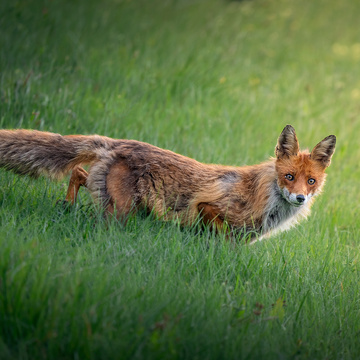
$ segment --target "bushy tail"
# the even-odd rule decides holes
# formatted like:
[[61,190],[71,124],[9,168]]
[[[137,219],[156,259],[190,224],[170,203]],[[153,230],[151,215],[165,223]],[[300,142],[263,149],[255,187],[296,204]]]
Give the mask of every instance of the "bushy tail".
[[116,145],[116,140],[109,138],[96,135],[88,136],[77,135],[63,136],[57,134],[32,130],[0,130],[0,167],[10,170],[20,174],[36,177],[43,175],[53,178],[60,178],[77,165],[84,163],[91,163],[95,161],[106,152],[112,150]]

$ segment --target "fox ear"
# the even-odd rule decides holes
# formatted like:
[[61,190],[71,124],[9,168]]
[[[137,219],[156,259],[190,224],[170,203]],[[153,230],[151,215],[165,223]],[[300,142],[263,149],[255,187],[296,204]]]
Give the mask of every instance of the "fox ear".
[[331,136],[328,136],[316,145],[312,151],[310,155],[310,158],[321,163],[325,169],[327,167],[330,165],[332,156],[335,150],[336,141],[336,137],[333,135],[329,135]]
[[299,144],[296,135],[295,130],[291,125],[287,125],[283,130],[278,139],[277,146],[276,144],[275,150],[275,154],[278,160],[279,159],[289,157],[293,155],[297,155],[299,151]]

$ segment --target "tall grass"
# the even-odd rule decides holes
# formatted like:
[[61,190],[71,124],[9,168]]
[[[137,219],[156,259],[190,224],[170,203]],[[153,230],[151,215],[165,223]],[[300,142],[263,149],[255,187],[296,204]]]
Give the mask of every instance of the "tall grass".
[[354,359],[360,357],[359,212],[360,48],[358,25],[360,6],[356,1],[325,0],[296,2],[287,0],[211,1],[53,1],[29,0],[25,1],[3,1],[0,5],[0,122],[2,128],[30,128],[63,133],[97,133],[118,138],[132,138],[148,142],[206,162],[240,165],[260,162],[272,156],[277,137],[286,124],[291,123],[296,129],[301,146],[310,148],[329,134],[337,134],[338,142],[324,193],[316,202],[310,219],[292,230],[253,246],[244,246],[227,242],[223,237],[137,215],[125,226],[114,221],[105,223],[99,210],[83,191],[78,206],[66,210],[56,203],[64,197],[67,182],[51,183],[45,179],[33,180],[0,171],[0,359],[7,359],[163,358],[170,359]]

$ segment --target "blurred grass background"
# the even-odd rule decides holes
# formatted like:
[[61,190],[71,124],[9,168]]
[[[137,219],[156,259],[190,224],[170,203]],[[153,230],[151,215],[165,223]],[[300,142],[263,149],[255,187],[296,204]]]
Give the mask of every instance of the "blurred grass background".
[[68,134],[99,134],[119,138],[130,138],[148,142],[206,162],[241,165],[263,161],[272,156],[278,135],[287,123],[296,128],[301,147],[313,148],[325,135],[336,134],[338,141],[324,193],[316,202],[310,219],[293,230],[251,247],[229,244],[224,239],[137,216],[125,227],[115,223],[104,224],[99,213],[83,191],[81,204],[68,213],[55,204],[64,197],[66,184],[23,178],[1,171],[0,204],[0,358],[39,359],[127,358],[272,359],[353,359],[360,356],[359,249],[359,202],[360,156],[358,139],[360,127],[360,3],[355,1],[226,0],[190,1],[103,0],[105,1],[3,1],[0,5],[0,128],[29,128]]

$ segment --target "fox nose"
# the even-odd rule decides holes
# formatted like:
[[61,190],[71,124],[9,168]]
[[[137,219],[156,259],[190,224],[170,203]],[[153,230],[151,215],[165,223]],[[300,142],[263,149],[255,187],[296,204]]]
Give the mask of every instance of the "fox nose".
[[303,195],[297,195],[296,198],[297,201],[299,201],[297,202],[301,204],[302,203],[305,201],[305,196]]

